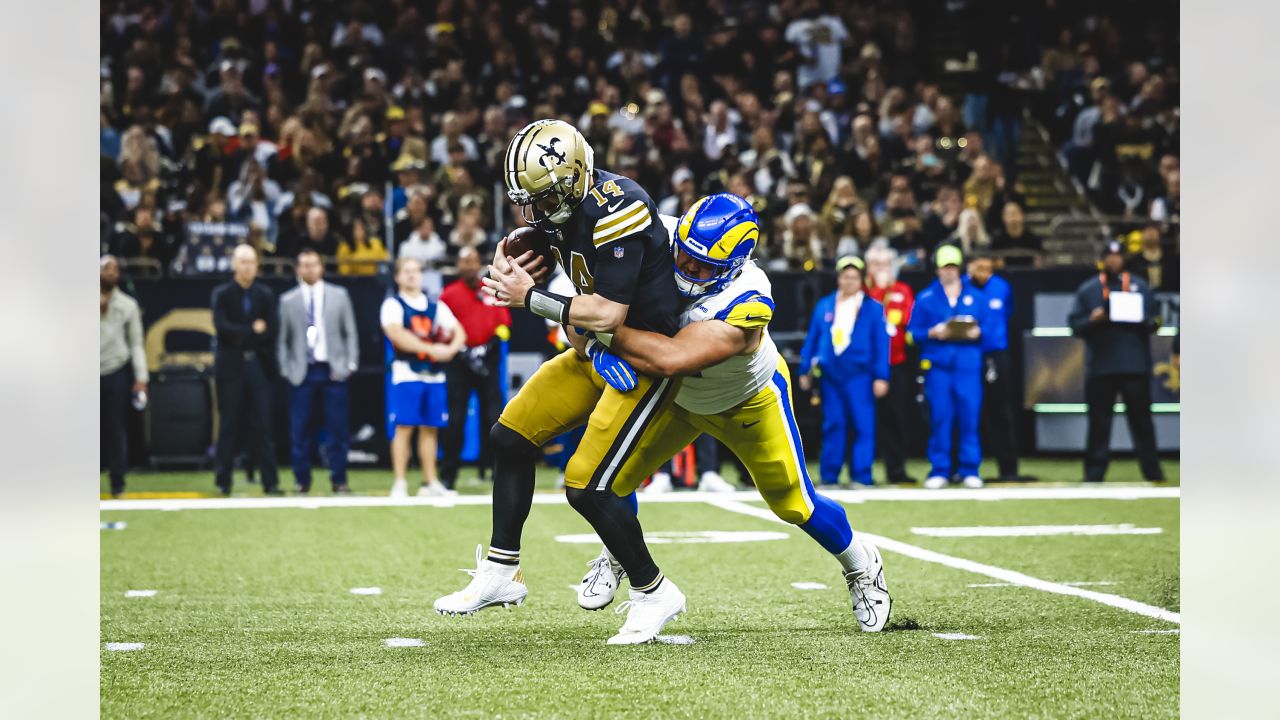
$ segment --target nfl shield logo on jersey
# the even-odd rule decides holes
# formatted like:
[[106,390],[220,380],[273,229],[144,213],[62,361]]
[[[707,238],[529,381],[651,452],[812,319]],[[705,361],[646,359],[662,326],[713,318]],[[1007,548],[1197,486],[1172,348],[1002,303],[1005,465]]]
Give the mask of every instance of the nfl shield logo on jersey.
[[613,254],[615,258],[620,259],[624,256],[624,248],[620,246],[616,246],[613,250]]

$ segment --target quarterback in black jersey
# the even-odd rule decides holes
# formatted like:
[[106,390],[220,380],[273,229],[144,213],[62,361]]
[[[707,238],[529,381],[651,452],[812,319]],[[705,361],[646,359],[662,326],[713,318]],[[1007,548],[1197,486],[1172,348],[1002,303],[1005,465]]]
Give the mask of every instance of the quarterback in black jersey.
[[616,579],[630,578],[632,606],[626,623],[609,644],[634,644],[652,640],[666,622],[685,610],[685,598],[674,583],[664,577],[648,552],[632,505],[618,493],[631,497],[632,488],[614,487],[614,478],[646,427],[668,409],[678,390],[679,379],[643,377],[603,348],[611,332],[623,325],[673,336],[678,329],[680,298],[671,269],[670,239],[649,195],[632,180],[595,168],[592,149],[576,128],[559,120],[538,120],[516,133],[507,149],[503,175],[510,200],[520,207],[528,223],[553,236],[552,251],[579,293],[569,298],[536,287],[521,259],[507,259],[502,242],[484,284],[502,305],[528,308],[537,315],[563,324],[574,346],[540,367],[507,405],[491,432],[495,457],[492,537],[486,558],[481,559],[468,587],[436,600],[435,609],[444,614],[468,614],[489,606],[520,604],[528,594],[520,569],[520,539],[532,502],[535,464],[541,459],[541,447],[554,437],[586,424],[586,431],[564,474],[568,502],[592,525],[617,565]]

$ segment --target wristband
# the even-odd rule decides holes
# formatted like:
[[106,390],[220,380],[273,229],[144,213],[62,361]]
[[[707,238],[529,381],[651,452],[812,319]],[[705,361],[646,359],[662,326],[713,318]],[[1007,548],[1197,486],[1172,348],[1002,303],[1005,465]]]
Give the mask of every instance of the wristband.
[[572,298],[559,295],[535,288],[531,288],[525,299],[525,305],[535,314],[546,319],[565,325],[569,325],[569,309]]

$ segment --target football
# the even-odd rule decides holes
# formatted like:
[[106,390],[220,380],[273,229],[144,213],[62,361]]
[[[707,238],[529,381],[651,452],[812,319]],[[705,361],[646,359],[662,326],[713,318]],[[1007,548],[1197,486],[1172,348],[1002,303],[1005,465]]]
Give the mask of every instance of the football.
[[504,254],[511,258],[517,258],[529,251],[533,251],[536,256],[544,257],[543,268],[552,268],[555,262],[551,249],[550,237],[542,231],[535,228],[526,226],[512,231],[505,239]]

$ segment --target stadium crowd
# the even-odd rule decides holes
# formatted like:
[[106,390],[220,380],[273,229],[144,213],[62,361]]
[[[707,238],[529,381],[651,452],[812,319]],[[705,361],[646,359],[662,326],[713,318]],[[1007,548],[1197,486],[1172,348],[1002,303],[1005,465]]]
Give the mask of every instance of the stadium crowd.
[[[154,258],[165,267],[195,268],[201,247],[186,242],[192,223],[225,231],[229,222],[267,255],[293,259],[306,246],[338,261],[343,274],[374,273],[374,262],[409,254],[430,266],[450,264],[461,247],[490,247],[517,221],[501,194],[501,154],[513,131],[535,117],[562,117],[579,126],[595,148],[598,166],[638,179],[669,214],[679,214],[696,196],[723,190],[748,198],[767,222],[760,252],[769,269],[834,268],[835,260],[884,239],[908,265],[925,262],[934,247],[949,240],[965,249],[1021,250],[1034,261],[1044,241],[1025,225],[1025,200],[1016,177],[1017,143],[1028,110],[1060,140],[1071,171],[1103,211],[1154,221],[1163,247],[1174,241],[1179,210],[1178,115],[1177,16],[1093,3],[1023,2],[730,2],[546,2],[509,5],[492,0],[334,3],[299,0],[103,0],[101,19],[101,248],[125,259]],[[1159,250],[1142,245],[1141,257],[1159,263]]]
[[[933,269],[939,247],[956,246],[965,260],[995,254],[1005,264],[1045,265],[1044,240],[1028,223],[1028,196],[1018,178],[1018,142],[1028,119],[1045,126],[1069,174],[1127,244],[1126,268],[1156,289],[1177,289],[1179,213],[1177,15],[1099,3],[897,0],[875,2],[618,0],[506,4],[495,0],[351,2],[284,0],[103,0],[101,16],[101,251],[130,262],[151,258],[166,273],[232,269],[231,250],[242,242],[293,267],[312,249],[341,275],[376,274],[382,264],[412,258],[425,270],[460,271],[467,288],[456,293],[476,313],[473,278],[502,235],[524,222],[503,195],[502,157],[511,134],[534,118],[559,117],[582,129],[600,167],[637,179],[667,215],[680,215],[701,195],[726,191],[747,199],[763,219],[757,258],[768,271],[849,270],[847,258],[858,258],[858,283],[888,308],[895,339],[889,368],[860,368],[876,398],[893,481],[905,481],[899,427],[915,387],[914,366],[901,345],[913,299],[895,275],[900,268]],[[316,290],[292,299],[304,341],[289,346],[298,363],[291,404],[305,423],[316,392],[344,392],[346,368],[315,373]],[[486,387],[497,320],[458,318],[469,340],[439,360],[454,363],[448,381]],[[454,485],[460,430],[418,417],[420,452],[434,455],[434,426],[444,427],[443,489]],[[228,283],[226,312],[274,322],[275,315],[248,299],[252,278],[238,290]],[[383,329],[437,310],[436,293],[420,307],[390,294]],[[117,414],[124,412],[127,353],[117,352],[103,364]],[[312,439],[292,434],[295,473],[307,487]],[[974,367],[990,373],[1006,347],[985,342]],[[458,416],[466,395],[450,391],[432,406]],[[870,480],[865,439],[850,474]],[[1000,475],[1017,476],[1016,457],[1006,441]],[[397,489],[404,485],[408,434],[397,454]],[[229,447],[221,450],[219,485],[229,489]],[[439,368],[414,367],[403,375],[440,380]],[[104,308],[125,304],[104,281]],[[833,433],[866,423],[850,416]],[[324,403],[346,408],[342,393]],[[838,475],[842,457],[827,461]]]

